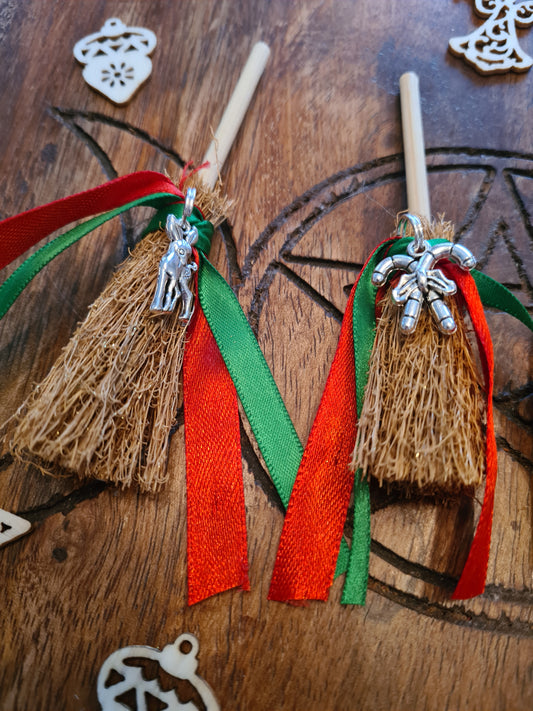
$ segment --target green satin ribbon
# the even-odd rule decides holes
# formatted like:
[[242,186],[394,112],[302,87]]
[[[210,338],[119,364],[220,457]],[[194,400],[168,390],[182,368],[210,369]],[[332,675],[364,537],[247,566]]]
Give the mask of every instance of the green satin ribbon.
[[198,280],[198,295],[200,303],[235,386],[258,445],[283,504],[286,509],[302,455],[303,449],[275,382],[254,335],[237,299],[228,284],[201,253]]
[[[188,222],[197,228],[198,232],[198,240],[194,246],[206,255],[208,255],[211,247],[211,241],[214,231],[212,223],[205,219],[201,213],[197,208],[193,208],[193,212],[188,218]],[[183,203],[178,203],[174,202],[160,207],[158,211],[152,218],[144,232],[143,236],[149,233],[159,230],[165,229],[166,220],[168,215],[172,214],[179,218],[183,216]]]
[[[364,393],[368,379],[368,366],[374,341],[375,327],[375,300],[377,289],[372,283],[372,274],[390,243],[390,241],[379,247],[370,258],[359,277],[354,297],[353,308],[353,323],[357,412],[360,413],[363,405]],[[370,497],[368,480],[362,478],[360,469],[355,474],[353,528],[352,543],[347,564],[346,576],[341,600],[343,604],[364,605],[366,600],[371,537],[370,530]]]
[[[283,505],[287,507],[294,481],[303,452],[302,446],[273,377],[250,326],[234,293],[226,281],[206,258],[210,248],[200,238],[195,246],[199,249],[198,294],[199,301],[231,377],[260,450]],[[180,217],[180,206],[170,205],[156,214],[149,224],[146,233],[158,229],[165,221],[170,212]]]

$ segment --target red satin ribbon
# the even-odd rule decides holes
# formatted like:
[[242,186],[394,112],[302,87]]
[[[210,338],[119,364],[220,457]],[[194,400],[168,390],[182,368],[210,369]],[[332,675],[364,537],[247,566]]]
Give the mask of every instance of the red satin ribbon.
[[239,426],[238,404],[236,391],[217,344],[197,299],[196,309],[188,331],[189,339],[186,344],[183,367],[186,465],[187,473],[187,532],[189,605],[215,594],[237,586],[249,591],[245,511]]
[[352,290],[343,319],[339,342],[318,410],[291,494],[280,542],[269,593],[269,599],[281,601],[315,599],[326,600],[334,577],[336,562],[355,475],[347,468],[355,443],[357,414],[356,407],[353,332],[353,306],[356,284]]
[[467,599],[482,594],[484,590],[489,558],[497,469],[497,453],[494,429],[492,400],[493,396],[493,377],[494,363],[492,343],[481,300],[474,279],[455,265],[446,265],[445,272],[455,282],[465,301],[476,334],[485,381],[486,399],[486,458],[485,463],[486,471],[485,492],[479,520],[467,560],[452,599]]
[[167,192],[183,197],[182,193],[171,181],[161,174],[153,171],[140,171],[119,178],[83,192],[75,194],[35,208],[3,220],[0,225],[0,270],[52,232],[78,220],[114,209],[124,204],[154,193]]

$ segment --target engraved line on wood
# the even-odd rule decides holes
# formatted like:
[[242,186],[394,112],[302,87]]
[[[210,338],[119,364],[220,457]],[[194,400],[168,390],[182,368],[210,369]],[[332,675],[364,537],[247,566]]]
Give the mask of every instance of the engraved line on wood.
[[426,598],[419,598],[411,594],[399,590],[370,576],[368,586],[370,590],[400,605],[425,616],[460,626],[522,638],[527,638],[533,636],[533,629],[528,623],[520,620],[511,620],[504,612],[497,618],[490,617],[484,612],[475,614],[469,611],[462,605],[456,603],[453,607],[448,608],[438,603],[430,601]]
[[467,164],[461,164],[457,166],[457,171],[470,172],[473,170],[480,170],[486,172],[477,193],[468,207],[467,211],[462,223],[455,226],[454,242],[460,242],[464,236],[471,230],[475,221],[479,215],[488,198],[490,192],[496,179],[497,174],[497,170],[491,166],[487,166]]
[[242,275],[240,267],[238,263],[238,258],[237,249],[232,226],[226,219],[219,227],[218,230],[222,238],[225,249],[229,272],[229,283],[235,293],[242,282]]
[[498,410],[514,423],[522,427],[527,427],[529,432],[531,422],[521,415],[518,409],[521,403],[533,394],[533,383],[529,382],[525,384],[509,391],[503,390],[494,396],[493,401]]
[[171,428],[169,432],[169,437],[172,437],[179,429],[184,423],[184,410],[182,405],[178,410],[176,414],[176,419],[175,423]]
[[512,151],[503,149],[481,148],[475,148],[467,146],[441,146],[426,149],[426,156],[432,156],[436,154],[457,155],[463,155],[475,157],[489,157],[512,159],[523,159],[529,161],[533,160],[533,153],[521,151]]
[[529,475],[533,475],[533,461],[524,456],[520,451],[511,446],[509,442],[503,437],[497,434],[496,437],[496,442],[498,451],[503,451],[507,454],[518,464],[523,468],[524,468]]
[[248,315],[248,321],[256,337],[257,337],[260,317],[267,298],[270,287],[276,275],[280,274],[284,276],[303,292],[319,306],[323,308],[326,313],[340,323],[342,320],[343,314],[337,307],[324,297],[308,283],[283,264],[274,260],[268,266],[254,292]]
[[47,111],[56,121],[65,127],[75,135],[80,141],[86,145],[97,160],[102,168],[104,173],[109,180],[117,178],[118,174],[111,161],[108,155],[95,139],[78,124],[74,121],[72,116],[51,105]]
[[342,203],[360,194],[368,192],[381,185],[387,184],[403,178],[403,174],[400,170],[368,180],[364,180],[361,182],[355,180],[351,183],[350,188],[339,193],[329,193],[329,200],[323,201],[302,220],[296,229],[289,234],[280,251],[280,256],[286,259],[290,254],[292,257],[292,250],[309,230],[319,221]]
[[533,227],[530,215],[516,186],[515,177],[524,177],[529,179],[533,178],[533,171],[518,169],[503,169],[503,177],[507,184],[512,196],[515,201],[521,216],[528,235],[533,247]]
[[[350,189],[337,194],[330,192],[330,199],[322,202],[310,213],[303,219],[298,227],[291,232],[280,251],[280,255],[288,261],[292,250],[310,228],[342,202],[363,193],[369,192],[379,186],[398,180],[404,180],[404,171],[393,171],[370,180],[354,181]],[[464,234],[469,231],[487,199],[498,171],[494,167],[475,164],[454,164],[428,166],[428,173],[435,174],[441,173],[460,172],[466,173],[480,171],[485,173],[483,180],[467,211],[463,224],[456,230],[455,241],[459,241]]]
[[281,263],[277,263],[278,272],[283,275],[299,289],[305,293],[313,302],[324,310],[327,316],[334,318],[340,324],[343,318],[343,312],[339,310],[336,306],[313,287],[293,271]]
[[249,469],[253,475],[255,484],[259,486],[264,493],[269,503],[272,507],[284,512],[284,508],[279,494],[266,470],[262,465],[257,455],[245,430],[240,419],[240,429],[241,451],[243,457],[246,462]]
[[[389,165],[397,161],[402,162],[402,154],[393,154],[389,156],[353,166],[338,172],[321,181],[298,197],[289,205],[283,208],[275,219],[268,224],[250,248],[243,264],[243,278],[247,278],[261,253],[274,234],[278,232],[291,216],[307,205],[324,190],[351,176],[354,178],[351,188],[328,202],[331,208],[341,200],[345,200],[385,182],[403,177],[403,171],[386,174],[371,180],[359,182],[357,176],[369,171]],[[436,164],[428,166],[428,172],[433,173],[456,171],[470,172],[480,170],[485,172],[485,176],[477,193],[467,211],[463,224],[458,226],[456,235],[458,241],[470,230],[486,200],[499,171],[498,167],[487,163],[490,159],[533,160],[533,155],[528,153],[497,150],[474,149],[466,147],[435,147],[427,150],[425,155],[437,158],[441,155],[462,158],[469,156],[485,162],[451,164]],[[329,211],[323,209],[328,203],[322,203],[311,215],[305,217],[282,247],[282,253],[285,258],[290,251],[292,239],[297,243],[305,231],[304,224],[308,228]],[[517,175],[518,169],[507,169]],[[523,220],[527,212],[522,212]]]
[[335,270],[352,270],[358,272],[362,269],[363,264],[359,262],[352,262],[322,258],[312,257],[307,257],[289,254],[283,256],[285,261],[289,263]]
[[0,458],[0,472],[7,470],[13,463],[14,459],[12,455],[9,453],[4,453]]
[[[72,116],[67,112],[55,107],[48,107],[49,114],[59,123],[73,133],[73,135],[86,145],[88,149],[97,160],[108,180],[113,180],[119,176],[109,157],[95,139],[73,120]],[[131,215],[127,212],[119,216],[122,226],[123,257],[125,257],[128,251],[133,249],[135,245],[134,232]]]
[[58,513],[65,515],[76,509],[77,505],[91,499],[97,498],[109,485],[105,482],[96,480],[82,486],[65,496],[60,494],[55,496],[40,506],[19,512],[18,515],[27,519],[32,523],[40,522]]
[[[354,172],[360,172],[363,168],[359,165],[354,168],[344,169],[325,179],[306,191],[281,210],[277,217],[268,224],[250,247],[244,261],[242,270],[243,278],[247,278],[251,272],[253,266],[272,237],[285,223],[289,217],[311,202],[321,191],[327,187],[335,185],[342,179],[354,176]],[[398,160],[399,154],[393,156],[363,164],[368,169],[376,167]],[[354,191],[360,186],[357,180],[354,185]]]
[[[400,571],[410,576],[421,580],[449,592],[453,591],[457,584],[458,577],[436,571],[421,564],[406,559],[374,539],[371,539],[371,552]],[[517,590],[494,584],[488,584],[485,590],[484,597],[509,603],[523,605],[529,608],[533,602],[533,594],[529,589]]]
[[118,129],[130,134],[152,146],[168,158],[175,162],[181,167],[185,166],[185,161],[177,151],[161,142],[146,131],[127,122],[97,112],[85,111],[55,106],[50,108],[54,114],[58,114],[65,120],[83,119],[89,122],[97,122],[102,123],[110,127]]
[[532,298],[533,294],[533,286],[528,275],[523,261],[518,253],[510,228],[502,217],[492,227],[487,239],[485,250],[478,261],[478,268],[483,271],[490,257],[494,251],[499,241],[502,240],[508,253],[516,269],[519,279],[522,283],[522,287],[525,293]]

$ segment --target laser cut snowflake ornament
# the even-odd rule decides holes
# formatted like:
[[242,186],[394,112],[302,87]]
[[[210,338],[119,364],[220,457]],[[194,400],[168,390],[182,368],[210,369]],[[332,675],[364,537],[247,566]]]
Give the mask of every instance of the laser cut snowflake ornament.
[[119,18],[112,18],[107,21],[98,33],[91,34],[77,42],[73,49],[74,56],[81,64],[85,64],[83,75],[86,82],[117,105],[122,105],[129,101],[142,84],[149,76],[152,70],[152,63],[148,55],[152,52],[156,45],[156,35],[149,30],[139,27],[127,27]]
[[533,0],[529,0],[518,2],[514,0],[475,0],[475,9],[478,15],[487,19],[478,29],[466,36],[452,38],[449,42],[449,48],[452,53],[464,59],[482,74],[486,75],[510,71],[523,72],[529,70],[533,63],[533,59],[521,49],[516,33],[516,27],[527,27],[533,23]]

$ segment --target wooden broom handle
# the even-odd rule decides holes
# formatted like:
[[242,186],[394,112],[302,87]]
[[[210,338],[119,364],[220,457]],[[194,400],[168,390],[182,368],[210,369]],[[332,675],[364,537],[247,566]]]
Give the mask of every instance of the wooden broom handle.
[[407,186],[408,212],[429,220],[431,215],[425,156],[418,76],[411,71],[400,76],[400,91],[404,153]]
[[213,188],[239,129],[256,87],[263,72],[270,53],[269,47],[264,42],[259,42],[254,45],[224,112],[212,141],[202,161],[209,162],[209,166],[202,174],[204,182],[209,188]]

